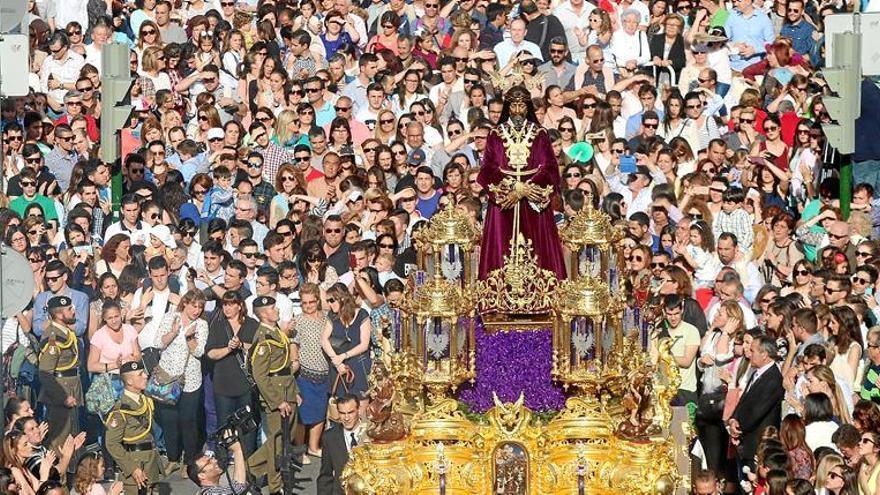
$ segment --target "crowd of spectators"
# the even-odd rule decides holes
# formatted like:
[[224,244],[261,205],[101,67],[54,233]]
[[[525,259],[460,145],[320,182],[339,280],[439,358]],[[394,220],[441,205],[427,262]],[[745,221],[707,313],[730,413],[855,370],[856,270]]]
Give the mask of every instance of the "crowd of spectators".
[[[831,120],[824,106],[824,16],[853,10],[852,2],[800,0],[619,0],[501,0],[370,0],[136,0],[132,1],[30,0],[22,28],[30,34],[29,95],[0,101],[3,165],[0,180],[0,241],[26,258],[34,275],[33,301],[26,310],[2,322],[0,342],[8,388],[18,395],[6,404],[0,492],[56,494],[61,480],[79,493],[99,494],[113,458],[74,454],[104,438],[103,416],[76,399],[66,407],[81,410],[78,430],[66,437],[44,422],[36,366],[53,313],[46,305],[61,294],[72,301],[84,393],[103,376],[118,398],[123,389],[118,369],[131,360],[186,378],[177,406],[156,406],[155,426],[168,474],[203,462],[203,451],[217,448],[208,436],[241,406],[260,407],[247,373],[247,352],[258,328],[253,299],[274,297],[281,330],[291,338],[299,399],[297,442],[309,445],[304,462],[320,462],[329,395],[346,396],[347,428],[355,430],[368,404],[367,381],[379,340],[417,263],[411,236],[442,207],[458,208],[478,227],[491,196],[478,180],[482,152],[506,105],[492,78],[519,70],[543,83],[532,92],[535,116],[551,137],[561,179],[552,204],[559,224],[590,204],[626,227],[624,274],[633,304],[656,309],[655,337],[670,335],[683,382],[674,403],[690,407],[699,438],[692,450],[703,469],[693,479],[697,494],[746,489],[773,494],[877,494],[880,451],[880,265],[880,212],[873,184],[855,181],[851,204],[840,204],[839,155],[827,145],[820,125]],[[101,99],[102,50],[111,41],[130,47],[132,115],[115,143],[100,142]],[[445,276],[460,274],[461,262],[452,251],[441,259]],[[118,163],[101,162],[100,146],[119,146]],[[247,456],[262,442],[256,431],[242,441]],[[353,446],[348,436],[338,436],[334,457]],[[323,486],[339,491],[338,473],[330,470]],[[349,377],[345,387],[333,387],[337,375]],[[121,177],[121,194],[113,195],[114,176]]]

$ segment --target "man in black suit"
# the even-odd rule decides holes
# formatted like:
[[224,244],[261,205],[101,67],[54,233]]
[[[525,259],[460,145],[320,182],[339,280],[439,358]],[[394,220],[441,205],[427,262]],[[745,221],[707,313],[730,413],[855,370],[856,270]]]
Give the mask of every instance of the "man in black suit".
[[361,443],[359,416],[358,412],[359,400],[355,395],[347,394],[337,399],[337,408],[340,421],[324,433],[321,439],[322,451],[321,469],[317,481],[317,493],[324,495],[345,495],[340,480],[344,466],[348,462],[351,449]]
[[762,431],[769,425],[780,427],[781,409],[784,392],[782,375],[776,363],[777,351],[775,340],[768,335],[761,335],[752,340],[750,365],[753,371],[732,417],[727,421],[731,436],[738,445],[737,451],[742,466],[750,466],[754,470],[754,458]]

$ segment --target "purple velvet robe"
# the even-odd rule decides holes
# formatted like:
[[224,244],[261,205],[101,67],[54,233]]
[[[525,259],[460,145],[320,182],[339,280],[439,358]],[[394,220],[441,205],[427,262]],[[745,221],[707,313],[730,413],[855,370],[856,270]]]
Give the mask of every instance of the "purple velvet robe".
[[[520,208],[520,227],[524,238],[530,239],[540,267],[555,272],[560,280],[566,278],[566,272],[561,243],[551,206],[537,213],[524,198],[516,208]],[[495,195],[490,192],[481,245],[481,253],[479,271],[479,279],[485,279],[490,272],[502,266],[505,257],[509,252],[514,216],[514,209],[502,209],[495,201]],[[536,173],[526,178],[532,182],[541,186],[553,186],[554,194],[558,194],[560,181],[559,168],[553,152],[551,142],[546,130],[540,129],[533,142],[527,164],[527,170],[537,169]],[[490,185],[500,183],[506,176],[501,170],[510,170],[504,144],[500,137],[493,130],[488,137],[477,180],[487,191]]]

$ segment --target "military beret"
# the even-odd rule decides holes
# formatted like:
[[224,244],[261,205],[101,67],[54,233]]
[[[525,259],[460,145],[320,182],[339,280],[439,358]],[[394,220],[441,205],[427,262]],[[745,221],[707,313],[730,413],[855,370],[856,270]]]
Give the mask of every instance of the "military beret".
[[272,297],[268,296],[258,296],[253,302],[253,308],[258,308],[270,306],[274,306],[276,304],[276,300]]
[[70,297],[64,296],[54,296],[48,301],[47,305],[47,309],[53,309],[67,307],[72,305],[72,301]]
[[131,372],[135,372],[145,370],[144,365],[139,361],[130,361],[122,364],[120,368],[120,373],[123,374]]

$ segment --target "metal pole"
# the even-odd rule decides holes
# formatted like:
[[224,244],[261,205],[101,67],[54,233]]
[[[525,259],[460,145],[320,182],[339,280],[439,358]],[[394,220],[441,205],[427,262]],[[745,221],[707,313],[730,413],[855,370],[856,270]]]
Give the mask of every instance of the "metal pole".
[[[3,409],[0,413],[0,432],[5,432],[6,428],[5,421],[6,392],[5,387],[5,375],[7,371],[4,365],[4,361],[0,358],[0,405]],[[6,247],[3,242],[0,242],[0,325],[5,325],[5,320],[8,316],[3,312],[5,291],[3,282],[3,259],[6,254]],[[0,161],[0,184],[6,184],[5,173],[5,155]],[[5,133],[0,132],[0,149],[3,149],[3,134]],[[0,106],[6,98],[0,91]],[[2,332],[0,332],[0,350],[2,350]],[[0,88],[2,88],[2,73],[0,73]],[[2,35],[0,35],[0,42],[3,41]],[[3,60],[0,60],[1,65]]]

